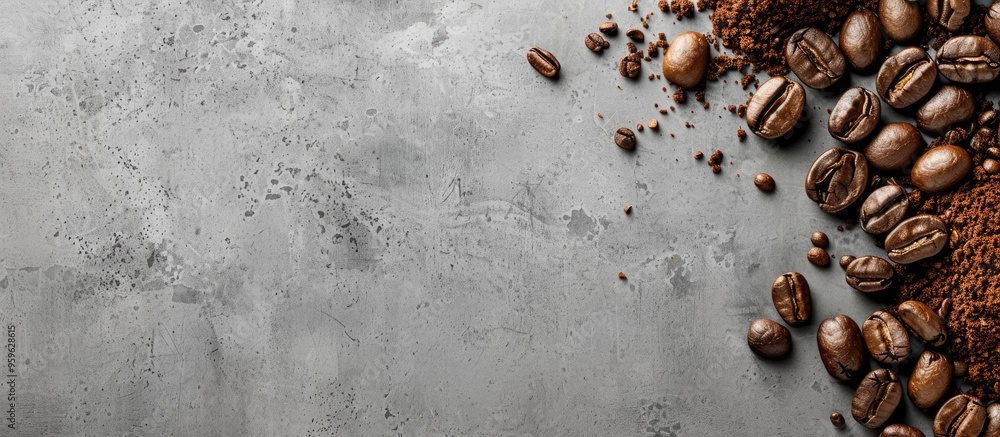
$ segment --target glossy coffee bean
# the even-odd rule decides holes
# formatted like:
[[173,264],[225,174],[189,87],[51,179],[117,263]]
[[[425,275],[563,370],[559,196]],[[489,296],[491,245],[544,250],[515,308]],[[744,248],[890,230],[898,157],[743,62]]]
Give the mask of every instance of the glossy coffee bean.
[[662,64],[662,74],[667,80],[683,88],[692,88],[698,85],[705,79],[709,62],[709,45],[705,36],[700,33],[689,31],[680,34],[672,41],[666,51]]
[[883,425],[895,411],[902,397],[903,388],[898,377],[893,371],[887,369],[876,369],[865,376],[856,390],[852,403],[852,414],[855,420],[868,428],[873,429]]
[[991,147],[996,141],[996,132],[991,128],[983,126],[977,130],[970,141],[970,149],[981,152]]
[[901,322],[891,314],[883,310],[878,310],[866,319],[862,326],[862,332],[871,356],[884,365],[893,365],[898,364],[906,359],[910,353],[910,340],[909,333]]
[[977,437],[985,425],[986,415],[986,409],[978,398],[966,394],[962,394],[951,398],[941,407],[936,416],[933,425],[934,436],[959,437]]
[[954,82],[963,83],[986,83],[994,80],[1000,73],[1000,48],[990,39],[980,36],[967,35],[950,38],[936,53],[939,72],[945,77]]
[[923,11],[919,3],[915,1],[905,0],[880,0],[878,13],[883,28],[890,39],[897,43],[904,43],[916,38],[923,27]]
[[601,53],[605,49],[609,48],[610,44],[603,36],[598,33],[589,33],[585,39],[585,46],[590,50],[596,53]]
[[853,259],[847,267],[845,274],[845,278],[848,285],[857,290],[866,293],[876,292],[885,290],[891,287],[894,279],[895,271],[891,263],[882,258],[874,256],[864,256]]
[[829,237],[825,233],[818,231],[811,233],[810,242],[816,247],[822,248],[826,249],[829,245]]
[[799,120],[806,102],[804,90],[801,85],[782,76],[775,76],[770,79],[760,86],[747,103],[746,116],[747,125],[753,133],[764,138],[771,139],[780,137],[791,131]]
[[876,90],[880,97],[894,108],[905,108],[915,103],[924,97],[933,87],[936,81],[937,69],[934,62],[925,51],[917,47],[908,47],[888,58],[881,67],[876,77]]
[[926,437],[924,433],[917,428],[904,424],[894,424],[886,427],[879,435],[879,437]]
[[752,351],[756,354],[764,358],[771,359],[777,359],[783,357],[790,351],[792,343],[790,332],[786,327],[772,320],[761,318],[753,322],[750,326],[747,335],[747,342]]
[[806,278],[796,272],[789,272],[777,277],[772,285],[772,299],[775,307],[782,319],[791,326],[801,326],[808,322],[812,312],[811,294]]
[[995,0],[989,8],[984,18],[984,22],[987,34],[995,42],[1000,43],[1000,1]]
[[839,260],[839,264],[842,269],[846,270],[849,266],[849,265],[857,258],[851,255],[842,255]]
[[939,347],[943,345],[947,339],[946,329],[943,322],[937,313],[927,305],[922,302],[913,300],[902,302],[897,308],[897,314],[902,322],[919,338],[932,346]]
[[908,382],[907,391],[908,396],[917,408],[925,409],[930,408],[942,400],[954,383],[953,366],[946,356],[938,352],[925,350],[918,358]]
[[617,146],[623,149],[627,150],[631,150],[635,148],[636,144],[636,137],[633,131],[626,127],[622,127],[617,130],[614,135],[614,140]]
[[549,52],[543,49],[536,47],[532,47],[527,54],[527,59],[530,65],[543,76],[551,78],[555,77],[559,72],[561,67],[556,57]]
[[914,186],[918,189],[929,194],[941,193],[955,186],[961,182],[970,174],[972,167],[972,161],[970,156],[963,148],[952,145],[944,145],[930,149],[917,159],[911,171],[911,179]]
[[838,428],[843,428],[846,424],[845,420],[842,414],[838,412],[835,412],[830,414],[830,420],[833,425]]
[[963,23],[966,17],[970,14],[972,8],[972,0],[927,0],[926,6],[929,17],[950,31],[955,31],[959,29]]
[[871,134],[879,124],[881,113],[881,104],[877,96],[871,91],[855,86],[844,93],[832,111],[828,123],[828,130],[833,137],[846,143],[854,143],[862,140]]
[[831,38],[824,32],[815,28],[805,28],[797,31],[789,37],[785,49],[785,57],[790,68],[805,85],[819,89],[827,88],[835,83],[843,76],[846,69],[846,61],[843,54]]
[[807,254],[807,258],[810,263],[819,267],[825,267],[829,266],[830,262],[830,255],[824,248],[820,247],[814,247],[810,248]]
[[902,186],[891,184],[879,188],[872,192],[862,204],[859,214],[859,222],[862,229],[869,234],[877,235],[889,232],[905,217],[909,206],[908,195]]
[[607,21],[598,26],[600,32],[607,34],[613,34],[617,33],[618,27],[618,23],[611,21]]
[[637,42],[644,42],[644,33],[640,30],[635,28],[631,28],[626,31],[625,35],[631,39]]
[[942,133],[953,127],[957,127],[972,120],[976,114],[978,106],[973,95],[967,90],[954,86],[942,86],[939,91],[920,107],[915,116],[919,128],[930,133]]
[[924,146],[924,140],[920,132],[911,124],[903,122],[896,122],[885,125],[864,149],[864,154],[871,166],[878,170],[885,171],[897,171],[902,169],[916,158],[917,154]]
[[879,20],[875,13],[869,10],[863,9],[850,13],[843,23],[839,38],[840,49],[851,66],[857,71],[867,71],[877,64],[881,59],[885,42]]
[[845,315],[839,315],[833,318],[825,319],[818,327],[817,340],[820,357],[828,373],[839,381],[849,382],[857,379],[867,364],[866,349],[860,328],[851,318]]
[[867,160],[860,153],[840,147],[835,147],[823,152],[815,161],[806,176],[805,187],[808,197],[819,205],[820,209],[828,213],[837,213],[847,208],[857,201],[867,186],[869,174]]
[[621,58],[619,62],[619,74],[624,77],[634,79],[638,77],[641,71],[642,65],[642,55],[639,53],[630,51]]
[[1000,437],[1000,403],[993,403],[987,409],[987,415],[986,424],[985,424],[982,437]]
[[890,259],[901,264],[910,264],[936,255],[946,246],[948,239],[948,228],[942,220],[932,215],[918,215],[903,221],[887,235],[884,245]]
[[754,182],[755,186],[762,191],[768,192],[772,191],[776,188],[776,184],[774,178],[768,174],[764,173],[759,173],[754,177]]

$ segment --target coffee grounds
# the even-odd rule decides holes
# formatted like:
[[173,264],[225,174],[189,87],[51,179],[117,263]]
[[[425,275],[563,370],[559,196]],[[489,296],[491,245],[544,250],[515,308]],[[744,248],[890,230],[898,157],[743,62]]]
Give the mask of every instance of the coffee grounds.
[[670,11],[674,13],[677,20],[682,20],[685,16],[692,17],[694,12],[695,6],[690,0],[671,0],[670,5]]

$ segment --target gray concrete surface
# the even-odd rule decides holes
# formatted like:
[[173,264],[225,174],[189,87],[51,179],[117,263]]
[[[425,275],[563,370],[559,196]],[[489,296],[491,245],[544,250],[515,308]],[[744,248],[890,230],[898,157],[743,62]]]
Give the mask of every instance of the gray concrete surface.
[[[657,435],[872,435],[853,422],[841,432],[827,422],[831,411],[848,413],[852,392],[825,375],[813,341],[818,320],[843,312],[860,320],[879,306],[847,288],[839,268],[818,270],[805,261],[809,233],[818,229],[831,234],[833,255],[878,253],[861,231],[836,232],[839,219],[822,214],[805,196],[800,184],[814,156],[835,143],[823,130],[834,95],[809,90],[809,122],[801,141],[782,145],[753,138],[739,144],[734,131],[744,123],[724,109],[747,98],[732,74],[708,88],[709,110],[690,102],[661,118],[653,105],[670,105],[663,81],[624,81],[614,70],[625,36],[603,57],[586,51],[581,40],[611,11],[624,27],[639,24],[624,1],[457,1],[11,0],[0,15],[3,140],[0,144],[0,259],[5,269],[0,310],[16,332],[16,429],[11,435],[402,435]],[[754,317],[777,317],[767,294],[773,277],[790,269],[803,272],[813,286],[817,322],[794,331],[795,354],[783,363],[761,362],[747,351],[744,331]],[[621,153],[610,140],[613,129],[654,118],[661,119],[660,132],[643,132],[636,154]],[[529,69],[523,53],[534,44],[551,50],[563,62],[562,78],[550,82]],[[679,23],[656,10],[650,31],[708,30],[706,15]],[[719,176],[691,154],[723,149],[727,165]],[[757,191],[750,180],[760,170],[774,174],[779,188],[772,196]],[[911,411],[910,419],[926,428],[927,418]],[[653,0],[642,0],[642,11],[655,11]]]

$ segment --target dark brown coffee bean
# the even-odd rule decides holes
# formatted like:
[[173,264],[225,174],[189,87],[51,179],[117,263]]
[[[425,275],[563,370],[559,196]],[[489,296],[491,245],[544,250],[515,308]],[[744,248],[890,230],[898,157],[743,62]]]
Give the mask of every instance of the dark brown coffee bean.
[[966,178],[970,174],[972,167],[972,161],[970,156],[963,148],[952,145],[944,145],[930,149],[917,159],[911,171],[911,181],[916,188],[929,194],[941,193],[955,186]]
[[945,77],[954,82],[963,83],[986,83],[995,79],[1000,73],[1000,48],[990,40],[980,36],[967,35],[950,38],[936,53],[939,72]]
[[982,167],[984,171],[988,174],[995,174],[1000,173],[1000,162],[991,158],[983,159]]
[[930,408],[942,400],[953,385],[953,366],[946,356],[938,352],[925,350],[918,358],[913,371],[908,382],[907,393],[914,405],[922,409]]
[[905,424],[894,424],[886,427],[879,435],[879,437],[926,437],[924,433],[918,429]]
[[955,31],[959,29],[971,11],[971,0],[927,0],[926,6],[929,17],[950,31]]
[[986,424],[985,424],[982,437],[1000,437],[1000,403],[993,403],[987,409],[987,415]]
[[1000,42],[1000,1],[994,1],[988,10],[984,18],[984,22],[987,33],[994,42]]
[[842,414],[838,412],[835,412],[830,414],[830,420],[833,425],[838,428],[843,428],[846,424],[845,420]]
[[807,258],[809,262],[819,267],[825,267],[829,266],[830,262],[830,257],[828,252],[824,248],[818,247],[810,248],[807,254]]
[[977,119],[977,123],[981,126],[991,128],[995,128],[997,124],[997,119],[998,111],[990,109],[992,110],[988,110],[982,111],[979,115]]
[[840,315],[824,320],[818,327],[817,341],[820,357],[828,373],[839,381],[848,382],[855,380],[867,364],[866,351],[861,331],[857,324],[849,317],[845,315]]
[[901,264],[908,264],[934,256],[946,246],[948,238],[948,228],[942,220],[935,216],[926,214],[912,217],[902,222],[887,235],[884,245],[890,259]]
[[791,349],[792,342],[789,330],[782,325],[772,320],[761,318],[753,322],[750,326],[747,335],[747,342],[752,351],[756,354],[764,358],[771,359],[776,359],[785,356]]
[[899,185],[891,184],[879,188],[872,192],[860,207],[859,220],[861,228],[869,234],[877,235],[889,232],[905,217],[909,205],[907,192]]
[[919,3],[915,1],[903,0],[880,0],[878,14],[887,36],[896,43],[905,43],[915,38],[919,33],[923,26],[923,13]]
[[837,82],[844,74],[846,67],[846,61],[842,52],[827,34],[817,28],[805,28],[797,31],[790,36],[785,48],[785,57],[789,66],[803,84],[819,89],[825,89]]
[[849,89],[843,94],[831,113],[828,123],[828,131],[835,138],[846,143],[854,143],[862,140],[872,133],[880,122],[881,106],[879,99],[873,92],[859,87]]
[[941,133],[951,128],[956,127],[973,119],[978,106],[973,95],[965,89],[953,86],[942,86],[938,92],[919,108],[915,117],[919,128],[930,133]]
[[976,151],[981,152],[991,147],[996,141],[996,132],[991,128],[983,126],[978,129],[970,141],[970,148]]
[[610,44],[605,38],[598,33],[590,33],[585,39],[585,44],[588,49],[596,53],[601,53],[605,49],[609,48]]
[[924,97],[932,88],[936,82],[937,70],[934,62],[925,51],[917,47],[908,47],[888,58],[883,64],[876,77],[876,89],[880,97],[894,108],[905,108],[915,103]]
[[629,78],[634,78],[638,77],[641,70],[642,55],[638,52],[630,52],[622,57],[619,62],[619,72],[621,76]]
[[874,256],[862,256],[851,261],[846,269],[845,279],[849,286],[859,291],[866,293],[876,292],[885,290],[891,287],[894,279],[895,271],[891,263],[882,258]]
[[633,28],[626,31],[626,36],[632,39],[637,42],[644,42],[644,35],[642,31],[638,29]]
[[861,382],[856,390],[852,403],[852,415],[856,421],[871,429],[877,428],[886,422],[896,409],[902,396],[903,389],[898,377],[894,372],[888,369],[876,369],[868,374]]
[[885,365],[893,365],[898,364],[906,359],[910,352],[910,341],[909,334],[903,324],[888,312],[883,310],[879,310],[872,314],[862,325],[862,332],[869,351],[873,358]]
[[762,191],[768,192],[772,191],[776,188],[776,184],[774,178],[768,174],[764,173],[758,173],[754,179],[754,184]]
[[617,23],[612,21],[607,21],[598,26],[599,31],[606,34],[613,34],[617,33],[618,27]]
[[865,157],[854,151],[839,147],[835,147],[823,152],[815,161],[806,176],[805,187],[808,197],[819,205],[820,209],[828,213],[838,213],[851,205],[861,196],[868,184],[868,166]]
[[770,79],[760,86],[747,103],[746,116],[747,125],[753,133],[764,138],[771,139],[780,137],[791,131],[799,120],[806,102],[804,90],[801,85],[782,76],[775,76]]
[[527,54],[527,59],[530,65],[543,76],[551,78],[555,77],[560,72],[560,65],[557,59],[549,52],[543,49],[536,47],[532,47]]
[[864,154],[870,164],[875,168],[882,171],[897,171],[902,169],[912,161],[924,145],[924,139],[918,130],[912,124],[901,122],[886,124],[864,149]]
[[839,260],[839,265],[840,265],[842,269],[846,270],[851,263],[857,258],[851,255],[842,255],[840,259]]
[[985,425],[986,415],[986,409],[978,398],[966,394],[962,394],[951,398],[941,407],[936,416],[933,425],[934,436],[957,437],[977,437]]
[[825,233],[818,231],[811,233],[810,239],[811,243],[816,247],[822,248],[826,249],[829,245],[829,238]]
[[709,62],[709,44],[704,35],[696,32],[689,31],[680,34],[670,43],[664,55],[662,66],[663,77],[669,81],[683,88],[693,88],[700,84],[705,78]]
[[840,48],[847,60],[855,70],[863,72],[869,70],[881,60],[884,44],[884,40],[878,18],[875,13],[869,10],[864,9],[851,12],[843,23],[839,39]]
[[614,135],[614,140],[617,146],[623,149],[630,150],[634,149],[636,145],[636,137],[633,131],[627,127],[623,127],[618,129]]
[[927,305],[919,301],[909,300],[900,304],[897,309],[897,313],[900,319],[917,337],[931,345],[937,347],[942,346],[945,342],[947,337],[945,325],[937,313]]
[[811,295],[809,286],[805,278],[798,272],[788,272],[776,278],[771,287],[773,303],[779,314],[785,322],[792,326],[801,326],[808,322],[812,311]]

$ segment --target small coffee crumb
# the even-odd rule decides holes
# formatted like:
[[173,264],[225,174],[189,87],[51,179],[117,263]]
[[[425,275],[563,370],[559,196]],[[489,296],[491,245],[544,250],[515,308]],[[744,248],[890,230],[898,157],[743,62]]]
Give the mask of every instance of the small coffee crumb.
[[843,232],[844,228],[843,226],[837,226],[837,228],[836,228],[838,232]]
[[844,416],[838,412],[833,412],[830,416],[831,423],[838,428],[843,428],[846,424]]
[[706,91],[702,90],[701,91],[697,91],[695,94],[695,100],[699,102],[704,102],[705,100],[705,92]]
[[717,165],[712,165],[711,168],[712,172],[716,174],[720,173],[722,171],[722,167],[721,166],[716,164]]
[[724,157],[723,152],[720,150],[716,150],[710,157],[708,161],[709,165],[717,165],[721,164]]
[[676,103],[681,104],[685,103],[687,98],[686,91],[682,88],[678,87],[675,91],[673,95],[673,99]]
[[627,278],[627,277],[623,272],[619,272],[618,274],[618,278],[622,280],[626,280]]
[[727,106],[727,110],[732,113],[736,113],[737,107],[735,104],[731,104]]
[[746,105],[740,104],[737,108],[737,112],[736,112],[739,117],[745,117],[747,108]]
[[658,129],[658,120],[654,119],[650,119],[649,123],[648,121],[648,126],[649,128],[654,130]]
[[638,7],[638,0],[632,0],[631,4],[628,8],[629,11],[637,11]]
[[665,109],[660,109],[659,112],[660,114],[664,114],[665,115],[669,113],[669,111]]
[[675,18],[678,20],[682,20],[685,16],[692,17],[694,12],[694,4],[689,0],[671,0],[670,8],[671,12],[675,13]]
[[604,16],[608,19],[610,19],[614,16],[610,13],[608,13]]
[[637,131],[642,132],[644,128],[642,124],[641,123],[637,123],[636,128]]
[[743,90],[745,90],[752,84],[757,85],[758,81],[755,75],[751,74],[746,74],[741,79],[740,84]]
[[670,8],[669,3],[667,0],[659,0],[657,5],[659,9],[663,12],[668,12]]
[[698,151],[693,155],[694,159],[699,160],[700,160],[704,157],[704,153],[702,151]]
[[708,102],[704,102],[703,107],[705,109],[709,109],[710,105],[710,103]]
[[597,116],[602,119],[604,118],[602,113],[598,113]]
[[626,215],[631,214],[632,210],[632,205],[626,205],[623,210]]
[[685,122],[685,127],[688,128],[692,128],[695,126],[689,122]]
[[747,134],[745,130],[741,128],[738,128],[736,133],[739,141],[742,142],[747,138]]
[[760,173],[755,176],[754,181],[755,186],[762,191],[769,192],[774,190],[776,186],[775,180],[768,174],[764,173]]

